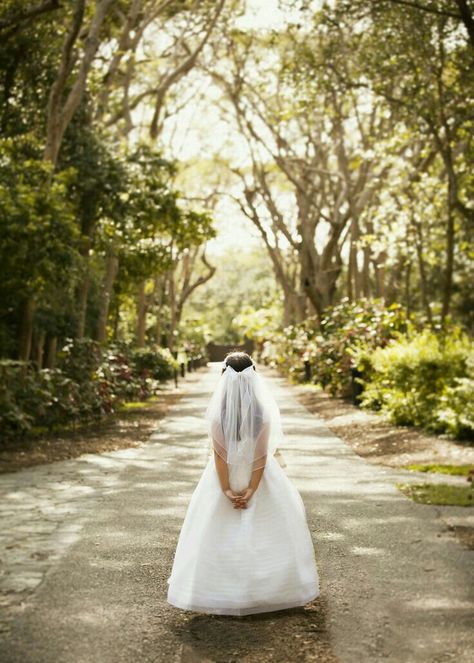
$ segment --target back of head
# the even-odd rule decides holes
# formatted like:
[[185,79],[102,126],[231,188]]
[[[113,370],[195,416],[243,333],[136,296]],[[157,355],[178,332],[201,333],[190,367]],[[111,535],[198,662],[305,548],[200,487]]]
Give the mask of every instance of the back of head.
[[253,362],[251,358],[247,353],[243,352],[231,352],[226,356],[225,361],[225,366],[223,372],[228,365],[236,371],[236,372],[240,372],[249,367],[253,366]]
[[251,358],[246,352],[231,352],[225,358],[222,375],[219,380],[206,412],[209,433],[214,451],[224,459],[228,465],[244,463],[256,469],[264,466],[267,455],[273,453],[282,436],[280,415],[277,403],[265,382],[256,370]]

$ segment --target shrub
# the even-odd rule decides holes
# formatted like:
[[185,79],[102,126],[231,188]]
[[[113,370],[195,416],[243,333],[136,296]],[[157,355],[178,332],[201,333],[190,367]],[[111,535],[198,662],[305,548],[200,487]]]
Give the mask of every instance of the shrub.
[[173,377],[175,371],[178,367],[178,363],[169,350],[160,348],[152,349],[141,348],[133,352],[132,359],[134,368],[137,373],[143,377],[150,377],[156,380],[161,381],[169,379]]
[[42,429],[73,424],[94,419],[116,410],[119,404],[125,400],[144,400],[155,392],[159,382],[171,378],[177,365],[169,350],[131,350],[125,345],[114,345],[104,349],[90,339],[69,340],[58,354],[58,368],[36,370],[33,364],[11,361],[0,361],[0,429],[5,439],[29,433],[33,428]]
[[97,384],[104,412],[112,412],[118,404],[124,400],[141,400],[150,396],[150,390],[146,382],[134,369],[130,349],[125,345],[115,344],[103,350],[102,360],[93,375],[93,379]]
[[372,353],[370,377],[365,380],[365,387],[361,405],[385,412],[395,424],[416,425],[434,432],[448,432],[457,436],[468,436],[474,434],[474,381],[470,375],[473,347],[469,339],[458,331],[442,337],[426,330],[410,338],[404,336],[392,341],[384,348],[377,349]]
[[402,308],[396,304],[386,307],[382,301],[364,299],[354,303],[344,300],[337,306],[329,308],[319,327],[315,318],[309,318],[299,324],[285,328],[271,343],[266,343],[261,358],[267,363],[279,367],[281,371],[296,381],[304,381],[304,361],[310,361],[312,380],[333,394],[345,396],[349,394],[351,381],[351,368],[361,363],[360,351],[364,350],[369,355],[376,347],[385,345],[388,341],[407,329],[409,323]]
[[[19,434],[23,434],[31,430],[33,421],[34,403],[38,396],[35,382],[26,371],[27,365],[21,362],[6,360],[0,361],[0,429],[6,437],[10,437]],[[25,393],[31,395],[32,403],[30,409],[24,407],[24,397]]]
[[467,373],[465,377],[455,377],[453,385],[447,387],[440,398],[436,414],[438,421],[448,433],[460,439],[472,439],[474,435],[474,350],[472,346],[466,360]]

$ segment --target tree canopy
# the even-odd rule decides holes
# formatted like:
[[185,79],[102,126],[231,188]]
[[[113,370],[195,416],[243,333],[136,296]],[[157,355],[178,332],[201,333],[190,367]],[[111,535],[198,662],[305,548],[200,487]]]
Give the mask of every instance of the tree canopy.
[[[3,2],[0,18],[0,148],[1,298],[0,339],[2,356],[35,361],[38,366],[54,366],[58,344],[69,338],[91,337],[103,344],[115,340],[164,345],[174,350],[189,337],[237,339],[249,330],[298,323],[312,316],[320,325],[328,308],[346,299],[383,298],[387,304],[397,303],[435,330],[453,320],[472,331],[473,223],[474,22],[470,2],[380,0],[369,2],[275,1],[265,16],[255,2],[178,0],[70,0],[62,2]],[[224,262],[215,231],[224,225],[252,239],[230,247]]]

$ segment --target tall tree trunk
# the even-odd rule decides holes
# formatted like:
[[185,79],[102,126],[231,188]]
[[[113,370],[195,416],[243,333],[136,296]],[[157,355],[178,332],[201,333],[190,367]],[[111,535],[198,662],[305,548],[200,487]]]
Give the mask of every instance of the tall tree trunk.
[[407,317],[411,314],[411,283],[412,265],[409,259],[405,265],[405,282],[404,286],[405,294],[405,308]]
[[454,265],[455,232],[454,219],[454,214],[452,202],[451,181],[448,186],[449,191],[448,195],[447,212],[446,241],[446,262],[444,276],[441,318],[443,325],[450,311]]
[[419,276],[420,278],[420,287],[422,303],[430,325],[433,328],[433,320],[431,308],[429,300],[426,270],[425,262],[423,257],[424,241],[421,223],[418,222],[412,219],[416,234],[416,240],[415,244],[417,256]]
[[119,261],[117,256],[112,249],[107,256],[106,271],[102,288],[101,298],[99,312],[96,338],[98,342],[105,343],[107,334],[107,324],[111,298],[113,287],[118,271]]
[[325,309],[333,304],[337,281],[341,270],[340,252],[337,241],[337,234],[331,234],[321,254],[317,254],[315,232],[316,227],[314,222],[308,223],[300,219],[298,228],[301,238],[298,248],[300,267],[301,288],[314,308],[319,324],[322,320]]
[[166,280],[161,276],[157,276],[155,280],[155,284],[154,288],[155,294],[156,316],[155,337],[155,342],[157,346],[161,346],[162,344],[163,327],[162,320],[162,308],[165,294]]
[[471,46],[474,48],[474,19],[470,8],[467,0],[457,0],[457,4],[461,18],[468,34]]
[[120,304],[121,303],[117,302],[115,308],[113,324],[113,338],[114,342],[117,342],[119,337],[119,333],[120,313]]
[[307,301],[306,295],[298,293],[294,293],[292,296],[293,308],[293,315],[295,323],[299,323],[304,320],[306,316],[307,305]]
[[44,332],[41,332],[38,336],[36,340],[35,347],[34,356],[38,369],[42,369],[43,367],[44,356],[45,336],[46,336]]
[[283,301],[284,305],[283,316],[283,322],[284,326],[300,323],[306,316],[306,299],[305,295],[298,294],[293,290],[284,290],[284,297]]
[[77,295],[77,320],[76,335],[79,339],[83,338],[85,334],[85,330],[88,298],[90,283],[90,278],[87,265],[87,270],[84,274],[78,286]]
[[359,237],[359,233],[357,220],[354,217],[351,221],[350,232],[350,237],[349,258],[347,274],[347,295],[350,302],[356,299],[360,296],[360,289],[359,285],[360,281],[358,272],[357,249],[358,251],[357,245]]
[[371,249],[369,245],[364,245],[363,256],[362,281],[362,293],[365,298],[370,298],[371,294],[370,273]]
[[147,305],[145,289],[146,281],[142,281],[138,286],[137,309],[137,325],[136,338],[138,347],[143,347],[145,344],[146,327]]
[[29,297],[24,304],[23,309],[19,337],[19,347],[18,356],[21,361],[28,361],[30,358],[32,342],[34,316],[36,308],[36,304],[33,298]]
[[[371,274],[372,252],[372,244],[366,241],[364,244],[363,253],[363,262],[361,278],[362,280],[362,293],[364,297],[369,298],[372,296],[372,291],[373,291],[370,274]],[[365,230],[368,235],[374,235],[374,229],[372,220],[369,218],[366,223]]]
[[374,261],[375,272],[376,280],[376,296],[379,298],[385,298],[385,276],[387,253],[382,250]]
[[171,271],[169,277],[168,284],[169,282],[168,291],[169,296],[170,316],[170,331],[168,341],[168,347],[172,353],[175,349],[176,342],[177,320],[177,307],[174,277],[173,271]]
[[46,349],[45,364],[45,368],[52,369],[56,366],[57,351],[57,342],[58,340],[56,336],[48,336],[47,339]]
[[47,131],[44,155],[44,159],[56,165],[62,141],[66,130],[82,100],[92,63],[100,42],[99,35],[106,16],[115,0],[97,0],[87,35],[84,41],[82,57],[75,78],[66,96],[65,91],[75,63],[74,49],[81,31],[86,7],[86,0],[76,0],[75,9],[70,27],[64,41],[61,61],[56,79],[53,84],[48,102],[47,123]]

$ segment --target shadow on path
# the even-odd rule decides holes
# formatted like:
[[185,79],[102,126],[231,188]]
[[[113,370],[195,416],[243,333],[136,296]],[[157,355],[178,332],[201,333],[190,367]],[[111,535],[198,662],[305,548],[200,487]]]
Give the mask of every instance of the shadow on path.
[[[89,492],[78,493],[76,507],[65,522],[81,524],[73,543],[55,559],[35,593],[13,611],[11,623],[0,644],[4,663],[107,663],[163,661],[208,661],[231,662],[302,661],[335,662],[325,631],[326,618],[332,647],[342,662],[392,661],[402,663],[472,660],[472,553],[458,545],[443,529],[434,507],[415,504],[400,494],[393,485],[398,475],[390,470],[376,468],[357,456],[296,401],[282,380],[272,379],[281,406],[287,439],[283,454],[289,475],[302,494],[314,539],[323,595],[306,608],[238,618],[196,614],[171,608],[166,601],[167,583],[177,539],[187,504],[208,457],[203,414],[216,377],[215,368],[202,374],[144,447],[71,461],[71,490],[78,490],[77,474]],[[53,491],[54,475],[30,474],[46,493]]]

